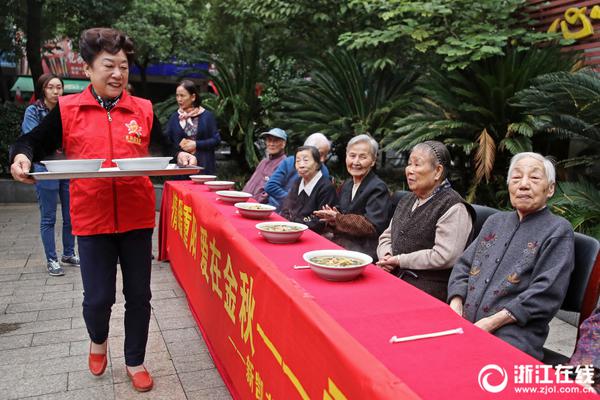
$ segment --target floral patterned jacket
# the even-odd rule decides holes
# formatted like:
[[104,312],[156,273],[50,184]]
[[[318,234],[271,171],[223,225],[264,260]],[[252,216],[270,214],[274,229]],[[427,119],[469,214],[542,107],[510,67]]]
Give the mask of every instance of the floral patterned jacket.
[[464,304],[464,317],[473,322],[492,315],[505,308],[516,318],[516,323],[506,325],[495,331],[495,335],[536,358],[541,359],[543,355],[542,349],[549,330],[548,324],[560,307],[566,293],[574,263],[574,237],[572,228],[568,221],[551,213],[545,208],[527,216],[520,222],[516,212],[500,212],[489,217],[478,236],[465,251],[454,267],[449,281],[448,300],[460,295]]

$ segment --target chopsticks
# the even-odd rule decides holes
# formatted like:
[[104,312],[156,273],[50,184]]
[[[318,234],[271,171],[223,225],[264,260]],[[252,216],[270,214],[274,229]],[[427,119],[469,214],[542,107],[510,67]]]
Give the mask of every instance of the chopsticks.
[[410,336],[402,337],[392,336],[389,341],[391,343],[397,343],[428,338],[431,338],[443,336],[457,334],[463,334],[464,332],[462,328],[453,329],[449,330],[430,333]]

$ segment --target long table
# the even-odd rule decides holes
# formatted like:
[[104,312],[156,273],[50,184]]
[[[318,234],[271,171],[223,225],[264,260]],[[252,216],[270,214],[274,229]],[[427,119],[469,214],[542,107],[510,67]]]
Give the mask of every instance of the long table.
[[[539,398],[539,394],[516,393],[527,381],[526,369],[536,374],[554,374],[536,360],[462,319],[445,304],[372,265],[368,266],[360,278],[350,282],[330,282],[322,280],[310,270],[295,270],[292,266],[305,264],[301,255],[307,251],[340,247],[311,231],[306,231],[298,242],[291,244],[270,244],[262,238],[255,227],[256,221],[241,217],[234,206],[220,201],[206,186],[185,181],[181,182],[166,182],[163,192],[159,234],[159,259],[170,261],[174,273],[187,296],[190,308],[198,324],[217,367],[234,398],[253,399],[394,399]],[[388,341],[393,335],[404,336],[447,330],[461,327],[465,333],[393,344]],[[557,384],[553,390],[579,390],[579,385]],[[574,398],[572,394],[550,393],[550,398]],[[499,393],[490,393],[496,388],[504,382],[505,388]],[[274,214],[272,220],[282,219]],[[577,399],[589,396],[578,394]]]

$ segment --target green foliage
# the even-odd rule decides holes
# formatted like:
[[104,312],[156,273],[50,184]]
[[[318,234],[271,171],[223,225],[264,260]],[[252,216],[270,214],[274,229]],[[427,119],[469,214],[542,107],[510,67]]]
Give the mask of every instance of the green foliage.
[[140,68],[144,95],[147,91],[145,71],[149,64],[168,61],[174,57],[182,61],[191,59],[199,51],[203,32],[201,24],[202,20],[198,11],[193,5],[193,0],[132,0],[131,7],[128,12],[121,16],[113,26],[125,32],[134,39],[136,54],[135,62]]
[[21,133],[21,125],[25,108],[24,106],[9,102],[0,103],[0,175],[10,175],[9,152],[10,147]]
[[600,74],[591,70],[582,70],[574,73],[568,72],[560,72],[543,75],[535,79],[530,87],[517,93],[513,100],[516,106],[529,116],[527,123],[528,128],[546,136],[573,139],[585,144],[582,152],[559,162],[570,172],[578,169],[574,167],[591,167],[590,181],[569,182],[557,184],[557,192],[550,202],[554,212],[567,218],[576,230],[600,239],[600,192],[596,183],[600,181],[594,169],[600,162],[600,92]]
[[402,54],[405,58],[415,60],[423,55],[430,60],[440,57],[444,68],[450,70],[466,67],[472,63],[494,56],[503,55],[506,45],[510,44],[528,48],[538,42],[549,39],[550,35],[527,29],[527,21],[519,15],[520,8],[525,4],[525,0],[482,0],[478,1],[466,0],[386,0],[350,0],[349,8],[360,14],[376,15],[377,21],[343,33],[339,39],[339,44],[353,50],[375,50],[383,47],[389,49],[387,58],[379,58],[374,64],[383,67],[396,61],[389,54]]
[[207,59],[215,65],[217,72],[212,78],[218,92],[218,96],[210,94],[203,100],[203,105],[215,113],[220,123],[222,136],[230,145],[234,154],[243,154],[243,159],[246,165],[252,168],[258,164],[258,158],[254,147],[255,133],[263,127],[259,125],[262,106],[256,93],[256,84],[261,81],[260,53],[258,37],[255,33],[249,40],[240,35],[235,44],[235,55],[233,64],[227,64],[219,59],[206,55]]
[[555,213],[564,217],[570,221],[576,231],[592,236],[600,240],[600,190],[589,182],[582,181],[578,182],[569,182],[557,183],[556,193],[549,201],[549,205]]
[[236,32],[261,29],[260,44],[264,54],[273,55],[281,58],[292,57],[296,59],[308,60],[321,55],[323,51],[336,45],[340,33],[353,29],[356,23],[367,16],[352,13],[345,2],[325,0],[299,0],[295,1],[279,0],[219,0],[210,2],[207,36],[207,44],[214,49],[220,49],[221,53],[225,53],[235,37]]
[[590,70],[582,70],[574,73],[560,72],[543,75],[533,81],[532,86],[517,93],[514,100],[516,106],[531,117],[525,127],[531,131],[535,130],[544,134],[583,140],[587,145],[587,150],[584,155],[561,161],[566,166],[589,165],[600,162],[600,113],[600,73]]
[[352,136],[365,133],[379,140],[393,128],[393,121],[407,105],[410,101],[407,94],[415,79],[414,73],[401,76],[389,68],[371,73],[361,66],[358,61],[345,51],[328,51],[323,59],[312,61],[317,66],[310,75],[310,79],[298,79],[291,81],[283,91],[281,108],[278,113],[280,125],[290,130],[292,134],[304,137],[313,132],[321,132],[336,143],[342,144],[341,149]]
[[153,103],[153,109],[154,115],[156,115],[160,122],[161,126],[165,127],[170,117],[179,107],[176,100],[175,96],[171,96],[162,102]]
[[103,0],[80,0],[76,1],[62,0],[44,0],[43,22],[45,39],[52,39],[58,36],[66,36],[72,38],[74,46],[78,47],[78,38],[83,30],[93,27],[112,26],[119,17],[127,13],[131,6],[132,0],[124,0],[116,2],[107,2]]
[[[444,141],[473,159],[472,164],[475,168],[474,179],[470,170],[464,170],[463,181],[471,180],[468,200],[473,201],[477,196],[479,184],[485,179],[486,183],[496,186],[492,189],[481,189],[478,194],[492,206],[498,205],[498,199],[485,199],[484,193],[497,193],[503,186],[503,179],[495,178],[505,176],[508,160],[512,154],[533,149],[531,137],[534,132],[525,124],[527,120],[520,110],[510,104],[510,100],[518,91],[528,87],[534,78],[545,73],[567,70],[574,64],[573,56],[564,55],[556,46],[524,51],[509,47],[505,50],[506,56],[496,56],[474,63],[464,70],[442,71],[433,71],[419,83],[417,91],[421,98],[413,104],[413,113],[397,121],[397,129],[386,138],[387,148],[406,150],[423,141],[434,139]],[[459,166],[469,162],[461,159]]]

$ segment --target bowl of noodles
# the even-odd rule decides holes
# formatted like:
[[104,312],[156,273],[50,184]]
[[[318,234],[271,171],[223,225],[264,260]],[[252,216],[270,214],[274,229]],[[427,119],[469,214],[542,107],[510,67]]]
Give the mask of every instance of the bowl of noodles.
[[276,208],[276,207],[266,204],[257,203],[253,202],[239,202],[234,204],[238,211],[240,215],[246,218],[255,219],[267,219],[272,213]]
[[325,280],[338,282],[341,281],[347,281],[355,279],[361,274],[368,264],[372,263],[372,257],[363,253],[340,249],[335,250],[320,250],[307,252],[303,254],[303,258],[309,265],[312,271]]
[[299,223],[284,221],[276,221],[272,222],[263,222],[255,225],[260,233],[268,242],[276,244],[284,244],[296,242],[302,235],[304,231],[308,229],[308,226]]

